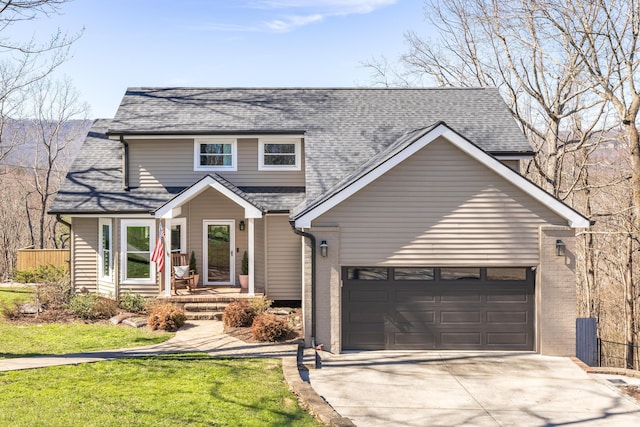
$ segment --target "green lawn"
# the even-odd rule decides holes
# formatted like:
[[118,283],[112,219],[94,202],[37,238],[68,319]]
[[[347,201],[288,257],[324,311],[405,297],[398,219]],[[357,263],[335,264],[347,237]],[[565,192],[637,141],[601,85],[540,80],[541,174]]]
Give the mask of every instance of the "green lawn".
[[33,288],[29,287],[0,287],[0,305],[5,304],[10,305],[16,303],[23,303],[28,302],[31,298],[33,294]]
[[50,355],[132,347],[156,344],[163,342],[170,338],[175,334],[155,332],[144,329],[138,329],[112,325],[88,324],[44,324],[40,325],[24,324],[16,324],[0,320],[0,358],[9,358],[42,355]]
[[181,354],[167,356],[132,359],[0,373],[0,425],[23,426],[234,426],[315,426],[321,425],[300,408],[296,399],[284,384],[280,359],[233,359],[215,358],[202,354]]

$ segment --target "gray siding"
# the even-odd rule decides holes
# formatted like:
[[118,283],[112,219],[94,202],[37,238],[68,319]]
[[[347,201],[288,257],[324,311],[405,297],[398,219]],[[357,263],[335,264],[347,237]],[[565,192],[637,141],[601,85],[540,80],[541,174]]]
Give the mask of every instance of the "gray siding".
[[538,264],[538,227],[547,224],[563,225],[567,222],[510,183],[442,138],[432,143],[348,199],[314,221],[312,226],[340,226],[341,265],[454,266],[534,266]]
[[203,176],[214,172],[238,186],[305,186],[304,158],[304,144],[302,144],[302,167],[300,171],[258,171],[258,139],[238,139],[237,147],[238,159],[236,172],[209,171],[194,171],[194,144],[193,139],[174,140],[135,140],[129,141],[130,178],[130,187],[156,187],[160,186],[171,187],[185,187],[191,185]]
[[72,228],[73,236],[72,275],[75,291],[79,292],[82,287],[86,288],[89,292],[96,292],[97,276],[98,240],[98,218],[86,218],[74,217],[72,220]]
[[267,286],[266,290],[268,298],[272,300],[301,300],[302,283],[301,238],[293,233],[289,224],[287,215],[268,215],[266,219],[267,223]]

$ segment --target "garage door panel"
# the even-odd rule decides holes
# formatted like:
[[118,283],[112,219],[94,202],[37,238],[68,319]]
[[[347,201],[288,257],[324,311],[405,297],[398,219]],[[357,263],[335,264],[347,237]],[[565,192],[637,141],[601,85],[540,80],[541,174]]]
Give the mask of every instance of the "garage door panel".
[[529,271],[526,281],[519,282],[489,281],[484,278],[478,281],[463,283],[452,281],[429,280],[425,281],[405,280],[388,280],[382,283],[374,280],[345,280],[343,284],[343,349],[405,349],[534,350],[534,275]]
[[440,334],[441,347],[444,348],[455,349],[459,349],[462,347],[471,347],[476,348],[482,345],[482,334],[479,332],[444,332]]
[[468,324],[477,325],[481,324],[482,318],[482,313],[478,311],[441,311],[440,314],[440,325],[455,324]]
[[478,303],[482,301],[482,297],[480,292],[464,292],[460,291],[454,294],[452,290],[449,294],[444,294],[440,296],[440,303],[458,303],[463,302]]
[[387,344],[393,348],[412,349],[417,350],[436,349],[436,341],[435,336],[431,333],[425,332],[419,333],[411,332],[409,333],[398,333],[391,335],[391,342]]
[[527,311],[487,311],[486,315],[488,324],[516,324],[521,325],[530,322],[530,313]]
[[521,332],[517,333],[513,332],[488,332],[487,335],[487,346],[493,346],[516,345],[527,346],[530,344],[529,335],[525,333]]

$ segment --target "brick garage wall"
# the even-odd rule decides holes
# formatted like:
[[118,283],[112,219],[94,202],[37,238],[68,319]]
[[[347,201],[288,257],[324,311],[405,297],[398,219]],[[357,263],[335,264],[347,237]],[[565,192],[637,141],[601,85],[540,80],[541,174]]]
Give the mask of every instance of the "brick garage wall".
[[[540,354],[559,356],[575,356],[575,321],[577,313],[575,265],[576,261],[575,244],[575,231],[569,227],[549,226],[541,226],[540,231],[540,263],[537,270],[536,285],[537,329],[537,349]],[[565,256],[556,256],[556,240],[562,240],[566,246]]]

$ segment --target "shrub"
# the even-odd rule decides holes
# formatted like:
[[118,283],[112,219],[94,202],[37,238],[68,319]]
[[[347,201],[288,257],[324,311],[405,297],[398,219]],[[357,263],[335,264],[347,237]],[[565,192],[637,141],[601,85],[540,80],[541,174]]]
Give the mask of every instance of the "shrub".
[[267,311],[271,306],[273,302],[273,301],[269,300],[265,297],[261,297],[259,298],[254,298],[250,300],[249,301],[249,305],[255,310],[256,314],[257,315],[261,314]]
[[119,307],[124,310],[129,312],[136,313],[140,313],[145,311],[147,301],[144,297],[139,294],[133,293],[127,291],[121,298],[119,303]]
[[241,272],[242,270],[242,275],[248,275],[249,273],[249,267],[248,252],[246,251],[244,251],[242,261],[242,267]]
[[69,276],[66,267],[57,267],[53,265],[47,265],[25,270],[16,270],[14,273],[14,281],[21,283],[48,283],[55,282]]
[[20,309],[21,303],[15,302],[10,302],[6,303],[0,303],[0,316],[8,320],[14,320],[20,318],[22,313],[21,314]]
[[266,341],[271,342],[286,339],[292,331],[287,322],[279,318],[274,314],[266,313],[258,316],[254,319],[252,327],[252,334],[253,338],[259,341]]
[[246,327],[251,325],[256,315],[256,311],[255,308],[245,301],[236,301],[229,304],[224,310],[222,318],[225,326],[234,327]]
[[176,331],[185,324],[186,320],[185,312],[181,309],[169,303],[163,303],[165,304],[158,305],[153,308],[149,316],[148,323],[149,327],[154,330]]
[[36,304],[52,310],[61,309],[67,306],[70,302],[73,294],[70,279],[67,275],[56,280],[40,284],[37,285],[35,294]]
[[73,297],[69,305],[69,310],[76,316],[83,319],[93,320],[98,319],[104,319],[112,317],[117,313],[117,303],[110,299],[98,297],[96,294],[81,294]]

